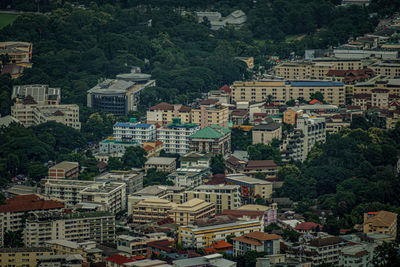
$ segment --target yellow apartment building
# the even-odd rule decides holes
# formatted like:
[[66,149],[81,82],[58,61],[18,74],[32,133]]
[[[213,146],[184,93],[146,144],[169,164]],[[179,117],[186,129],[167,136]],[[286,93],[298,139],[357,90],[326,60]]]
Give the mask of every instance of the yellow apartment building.
[[303,110],[296,108],[288,108],[283,114],[283,121],[286,125],[287,124],[295,125],[296,123],[297,118],[301,117],[303,114]]
[[205,200],[194,198],[184,203],[180,204],[170,211],[170,216],[176,224],[182,225],[186,225],[191,224],[198,219],[211,217],[215,216],[216,212],[216,207],[215,203],[205,201]]
[[212,125],[218,125],[225,128],[228,128],[229,114],[229,108],[224,106],[220,105],[217,100],[213,99],[208,99],[200,102],[200,107],[196,109],[192,109],[191,116],[191,123],[198,124],[203,128]]
[[400,63],[379,62],[377,62],[367,66],[370,68],[373,70],[374,70],[377,75],[382,75],[386,77],[391,79],[400,78]]
[[226,237],[231,235],[238,236],[252,232],[264,230],[260,220],[256,219],[255,220],[239,221],[233,221],[228,217],[224,216],[220,216],[217,223],[213,221],[217,219],[210,219],[196,225],[180,226],[178,230],[178,243],[187,248],[202,248],[207,247],[217,241],[224,240],[226,239]]
[[45,243],[47,247],[51,248],[51,249],[55,255],[74,254],[78,254],[82,256],[85,262],[93,262],[93,263],[102,261],[102,257],[101,250],[97,249],[95,241],[80,241],[76,242],[65,240],[59,239],[48,241]]
[[162,220],[169,216],[171,210],[175,208],[178,205],[165,199],[155,198],[149,198],[144,200],[143,200],[138,203],[132,207],[133,211],[132,212],[132,219],[133,223],[141,223],[143,224]]
[[386,211],[379,211],[377,212],[372,212],[364,213],[363,233],[368,234],[368,233],[383,234],[393,236],[393,240],[397,235],[397,218],[398,214]]
[[389,90],[389,95],[393,95],[400,96],[400,79],[382,79],[379,77],[366,82],[355,84],[353,90],[354,94],[372,94],[374,89],[385,89]]
[[167,125],[173,122],[173,118],[179,118],[182,123],[190,123],[191,119],[191,108],[178,104],[170,104],[163,102],[149,108],[146,113],[147,123],[152,124],[158,123],[162,126]]
[[248,82],[238,81],[234,82],[232,86],[232,100],[236,102],[242,101],[255,102],[259,102],[266,101],[268,95],[272,95],[274,100],[274,101],[284,103],[290,100],[295,99],[302,98],[307,100],[311,99],[311,95],[318,91],[322,93],[326,102],[330,104],[341,106],[345,104],[345,90],[343,82],[321,81],[282,81],[270,80],[268,81],[252,81]]
[[310,62],[286,62],[276,66],[275,69],[275,75],[283,78],[289,80],[296,80],[319,79],[324,80],[329,70],[340,70],[359,69],[363,68],[363,63],[359,60],[347,60],[331,58],[322,58],[316,59]]
[[53,251],[49,248],[44,248],[26,247],[24,248],[0,248],[0,266],[17,266],[36,267],[40,256],[46,256],[53,255]]

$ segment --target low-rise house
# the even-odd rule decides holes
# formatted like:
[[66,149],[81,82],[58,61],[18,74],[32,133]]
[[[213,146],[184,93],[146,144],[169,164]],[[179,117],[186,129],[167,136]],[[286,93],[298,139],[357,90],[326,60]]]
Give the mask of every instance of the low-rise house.
[[367,234],[372,233],[386,234],[392,236],[394,239],[397,235],[397,216],[398,214],[386,211],[379,211],[377,212],[372,212],[364,213],[363,232]]
[[176,160],[175,158],[163,157],[152,157],[147,160],[144,167],[146,171],[153,168],[157,169],[159,171],[166,172],[170,173],[176,170]]
[[157,157],[159,156],[161,151],[164,149],[164,145],[163,142],[156,140],[158,141],[150,142],[145,142],[142,147],[146,152],[147,153],[146,158]]
[[125,267],[127,263],[135,262],[136,260],[133,258],[127,257],[123,255],[117,254],[115,254],[108,257],[105,259],[106,263],[106,267]]
[[303,222],[299,224],[295,227],[296,232],[297,231],[303,233],[307,233],[318,232],[322,230],[322,225],[312,222]]
[[158,240],[160,241],[155,241],[147,243],[147,258],[149,259],[155,256],[152,255],[154,255],[160,257],[174,260],[179,259],[184,259],[188,258],[189,254],[187,251],[175,249],[174,243],[174,239],[173,241],[167,240]]
[[104,155],[111,155],[119,157],[122,157],[125,153],[126,149],[130,147],[134,147],[139,146],[136,142],[124,141],[118,141],[116,140],[112,137],[108,137],[108,138],[103,140],[99,142],[99,154]]
[[79,174],[79,163],[77,162],[73,162],[63,161],[48,169],[48,178],[51,179],[73,179],[78,178]]
[[252,251],[263,252],[269,255],[279,254],[280,250],[280,244],[282,240],[281,236],[274,234],[268,234],[260,231],[256,231],[241,236],[232,238],[233,244],[233,252],[234,256],[242,255],[248,251]]
[[225,241],[221,240],[213,243],[210,247],[204,248],[204,250],[207,255],[210,254],[218,253],[222,254],[225,253],[232,254],[233,252],[233,245]]
[[248,110],[242,109],[236,109],[231,112],[231,119],[234,125],[242,125],[248,123],[249,119],[249,114]]

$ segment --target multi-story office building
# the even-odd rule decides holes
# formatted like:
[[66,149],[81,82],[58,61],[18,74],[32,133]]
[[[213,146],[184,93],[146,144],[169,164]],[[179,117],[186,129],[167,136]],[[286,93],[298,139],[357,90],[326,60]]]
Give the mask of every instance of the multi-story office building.
[[231,153],[231,131],[227,128],[222,127],[218,125],[212,125],[207,127],[200,130],[193,134],[188,137],[189,141],[190,149],[197,152],[206,154],[210,153],[215,154],[221,154],[225,155]]
[[200,104],[199,108],[192,109],[191,114],[191,122],[199,125],[203,128],[212,125],[218,125],[221,127],[227,128],[229,119],[229,108],[220,104],[217,99],[206,99],[208,100],[203,100]]
[[151,75],[134,72],[127,74],[118,74],[116,79],[107,79],[101,82],[87,92],[87,106],[95,109],[100,110],[120,116],[125,115],[130,111],[134,111],[137,109],[138,101],[141,91],[145,88],[151,86],[155,86],[155,80],[151,80]]
[[33,247],[13,248],[0,248],[0,266],[16,266],[33,267],[37,267],[38,261],[41,256],[46,256],[53,255],[53,251],[49,248],[39,247]]
[[0,42],[0,55],[7,55],[10,57],[11,63],[14,63],[28,67],[32,65],[31,61],[32,57],[32,43],[24,42]]
[[298,80],[317,79],[324,80],[329,70],[338,70],[363,69],[363,63],[358,59],[346,59],[324,58],[319,58],[314,60],[311,62],[287,62],[280,64],[275,67],[275,75],[282,78],[290,80]]
[[252,232],[257,231],[262,231],[263,226],[261,224],[260,220],[234,221],[227,216],[217,216],[219,217],[204,219],[196,221],[196,225],[180,226],[178,232],[178,243],[187,248],[198,248],[196,249],[207,247],[214,243],[216,241],[225,240],[227,236],[233,235],[238,236]]
[[158,124],[162,126],[167,125],[172,123],[174,118],[178,118],[183,123],[191,123],[191,108],[185,106],[180,104],[170,104],[163,102],[149,108],[146,113],[147,123],[154,124]]
[[182,201],[187,201],[191,200],[195,198],[205,200],[206,202],[215,203],[216,205],[216,213],[221,214],[225,210],[230,210],[235,209],[241,206],[240,191],[240,186],[236,185],[229,185],[220,184],[216,185],[201,185],[196,187],[191,190],[182,193],[183,196]]
[[310,99],[312,94],[316,92],[321,92],[324,96],[325,102],[336,105],[345,105],[345,90],[343,82],[321,81],[289,81],[271,80],[269,81],[251,81],[247,82],[239,81],[233,83],[232,88],[232,100],[236,102],[240,101],[257,102],[262,102],[266,100],[268,95],[272,95],[275,102],[285,103],[290,100],[299,98]]
[[61,180],[49,179],[45,184],[45,195],[49,197],[61,200],[68,205],[75,205],[82,202],[84,203],[91,202],[103,203],[109,212],[116,213],[125,209],[127,204],[126,189],[126,183],[110,182],[100,182],[80,180]]
[[131,169],[133,170],[123,171],[119,171],[121,170],[107,172],[103,173],[98,176],[94,177],[94,181],[99,182],[105,183],[110,182],[125,183],[126,185],[126,194],[127,196],[133,193],[143,189],[143,181],[144,173],[145,172],[140,169]]
[[79,172],[79,163],[77,162],[73,162],[63,161],[48,169],[48,178],[51,179],[73,179],[78,178]]
[[60,104],[61,96],[61,88],[50,88],[49,85],[35,84],[31,85],[14,85],[11,99],[18,98],[23,99],[29,95],[33,97],[34,101],[40,105],[56,105]]
[[216,213],[216,204],[211,202],[206,202],[205,200],[194,198],[190,200],[178,205],[169,212],[169,216],[173,219],[176,224],[182,225],[186,225],[193,224],[197,219],[213,217]]
[[167,125],[162,127],[158,129],[158,134],[157,139],[164,143],[164,149],[167,153],[178,154],[182,155],[188,153],[190,149],[189,145],[189,141],[188,137],[200,130],[200,126],[195,124],[189,123],[181,123],[180,119],[174,119],[172,124]]
[[11,115],[17,119],[26,127],[37,125],[47,122],[52,122],[52,121],[60,123],[78,130],[81,128],[81,124],[79,121],[79,106],[74,104],[60,105],[38,105],[36,101],[29,95],[23,100],[17,99],[17,101],[11,108]]
[[225,178],[227,184],[232,184],[241,186],[241,196],[245,199],[253,198],[257,196],[266,199],[271,197],[272,193],[272,183],[264,180],[253,178],[244,174],[228,174]]
[[242,255],[248,251],[253,251],[262,252],[266,255],[275,255],[280,253],[280,244],[282,240],[281,236],[274,234],[269,234],[262,232],[258,231],[254,231],[244,235],[237,237],[232,238],[233,244],[233,255],[236,256]]
[[209,177],[211,175],[211,171],[210,168],[178,168],[176,171],[168,175],[167,178],[169,181],[173,182],[174,185],[178,187],[192,188],[200,185],[204,183],[204,179]]
[[70,214],[51,212],[46,213],[34,214],[28,216],[24,230],[24,244],[29,247],[36,247],[41,246],[44,242],[57,239],[61,239],[71,241],[92,240],[101,243],[115,243],[115,216],[108,212],[74,213]]
[[38,197],[37,195],[32,194],[30,195],[26,195],[16,196],[5,201],[5,205],[0,205],[0,222],[1,226],[0,233],[0,245],[3,246],[3,237],[4,231],[15,231],[22,230],[24,225],[24,219],[27,215],[32,214],[36,214],[45,212],[50,211],[60,211],[64,210],[64,204],[53,200],[45,200]]
[[115,140],[119,141],[130,142],[135,142],[142,146],[145,142],[154,141],[156,138],[156,126],[151,124],[143,123],[137,123],[134,118],[128,123],[117,122],[113,127],[113,136]]

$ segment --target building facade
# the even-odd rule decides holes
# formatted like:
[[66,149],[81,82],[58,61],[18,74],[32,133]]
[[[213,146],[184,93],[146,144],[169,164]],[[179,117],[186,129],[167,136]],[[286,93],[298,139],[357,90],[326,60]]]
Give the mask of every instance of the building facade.
[[202,169],[204,168],[179,168],[174,172],[172,173],[167,176],[167,180],[171,181],[175,186],[180,187],[184,187],[188,189],[198,186],[204,183],[204,180],[210,176],[211,172],[210,168]]
[[230,174],[225,177],[226,184],[232,184],[241,186],[241,196],[245,199],[254,198],[258,196],[264,199],[270,198],[272,194],[272,183],[262,180],[250,177],[244,174]]
[[53,255],[53,251],[51,249],[42,247],[26,247],[22,248],[0,248],[0,266],[15,266],[36,267],[40,256],[44,256]]
[[227,128],[229,119],[229,108],[220,104],[218,100],[212,99],[206,99],[208,100],[203,100],[200,104],[199,108],[195,109],[192,109],[191,114],[191,122],[200,125],[202,129],[208,126],[214,125],[218,125],[221,127]]
[[218,125],[211,125],[204,128],[189,136],[190,149],[196,152],[208,154],[207,153],[227,155],[231,152],[231,131]]
[[281,236],[274,234],[269,234],[262,232],[258,231],[254,231],[244,235],[237,237],[232,238],[233,242],[233,255],[236,256],[242,255],[249,251],[263,252],[267,255],[275,255],[280,254],[280,244],[282,240]]
[[135,119],[131,119],[131,122],[126,123],[118,122],[114,124],[113,129],[113,135],[114,139],[118,141],[129,142],[134,142],[140,145],[142,145],[147,142],[154,141],[156,138],[156,126],[151,124],[143,123],[137,123]]
[[398,214],[386,211],[380,211],[376,212],[372,212],[364,213],[363,231],[365,234],[372,233],[376,233],[383,234],[391,236],[395,238],[397,234],[397,216]]
[[56,105],[60,104],[61,96],[61,88],[50,88],[49,85],[35,84],[30,85],[17,85],[13,86],[12,99],[17,98],[23,99],[29,95],[33,97],[34,101],[40,105]]
[[73,162],[63,161],[48,169],[48,178],[51,179],[73,179],[78,178],[79,174],[79,163],[77,162]]
[[271,143],[273,139],[281,140],[282,136],[282,128],[280,124],[273,122],[274,121],[264,124],[260,124],[252,128],[252,144],[256,144],[260,143],[265,144],[267,145]]
[[164,126],[173,123],[174,118],[180,119],[181,123],[191,123],[191,108],[185,106],[180,104],[170,104],[163,102],[149,108],[146,113],[147,123],[154,124],[158,124]]
[[207,202],[204,200],[196,198],[190,200],[178,205],[170,211],[169,216],[173,219],[176,224],[182,225],[186,225],[193,224],[197,219],[213,217],[216,213],[216,204],[211,202]]
[[157,169],[159,171],[166,172],[170,173],[176,170],[176,160],[175,158],[161,157],[152,157],[148,159],[145,164],[144,167],[146,171],[153,168]]

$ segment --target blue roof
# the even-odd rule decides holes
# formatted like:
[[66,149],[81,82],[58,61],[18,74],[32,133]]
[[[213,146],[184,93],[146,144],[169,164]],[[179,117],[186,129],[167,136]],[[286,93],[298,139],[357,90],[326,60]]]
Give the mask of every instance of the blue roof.
[[292,85],[290,86],[299,87],[332,87],[341,86],[345,85],[341,82],[322,81],[298,81],[294,82],[288,82]]
[[114,127],[120,127],[137,128],[149,128],[153,125],[152,124],[142,123],[134,123],[136,124],[128,123],[118,122],[114,124]]

